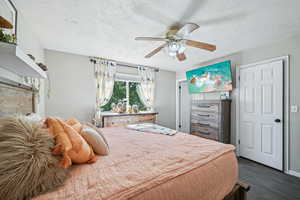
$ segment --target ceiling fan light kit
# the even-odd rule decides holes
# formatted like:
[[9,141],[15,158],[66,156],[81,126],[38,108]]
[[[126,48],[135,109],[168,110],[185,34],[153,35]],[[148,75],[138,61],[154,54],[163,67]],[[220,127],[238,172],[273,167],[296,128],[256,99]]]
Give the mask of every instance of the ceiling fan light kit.
[[165,48],[166,53],[170,56],[172,57],[176,57],[177,53],[183,53],[185,51],[186,47],[185,42],[182,40],[178,42],[171,42],[167,43],[167,48]]
[[151,52],[145,56],[145,58],[149,58],[153,56],[163,49],[165,49],[165,51],[168,55],[172,57],[177,57],[178,61],[182,61],[186,60],[186,55],[185,57],[184,50],[185,52],[187,46],[190,46],[195,48],[199,48],[204,50],[211,51],[211,52],[216,50],[216,46],[211,44],[189,40],[183,38],[187,36],[191,33],[199,28],[199,25],[192,23],[188,23],[181,27],[182,28],[171,27],[167,33],[165,38],[153,37],[136,37],[135,40],[152,41],[164,41],[165,43]]

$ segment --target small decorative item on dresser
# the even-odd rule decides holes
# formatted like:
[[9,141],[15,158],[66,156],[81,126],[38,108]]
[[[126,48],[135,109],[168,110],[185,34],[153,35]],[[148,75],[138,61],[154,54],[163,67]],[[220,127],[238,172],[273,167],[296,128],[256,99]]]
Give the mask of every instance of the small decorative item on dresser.
[[139,107],[136,105],[132,105],[132,109],[134,113],[138,113],[139,111]]
[[115,113],[117,112],[116,108],[116,104],[115,103],[111,103],[111,110],[114,114]]
[[118,113],[122,113],[126,112],[126,103],[124,107],[124,102],[120,101],[120,103],[119,101],[116,107],[118,107],[116,109]]
[[125,113],[127,110],[127,102],[126,104],[127,100],[123,100],[122,103],[122,113]]
[[132,106],[130,104],[127,109],[127,113],[132,113],[133,111]]

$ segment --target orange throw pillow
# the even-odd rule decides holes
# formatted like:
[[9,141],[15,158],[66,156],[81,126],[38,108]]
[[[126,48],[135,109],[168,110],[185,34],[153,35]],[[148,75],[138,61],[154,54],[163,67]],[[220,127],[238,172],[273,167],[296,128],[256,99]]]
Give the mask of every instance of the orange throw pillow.
[[80,122],[76,119],[74,118],[69,119],[64,121],[69,125],[73,127],[71,128],[73,128],[79,133],[81,132],[83,127]]
[[53,118],[48,118],[46,121],[50,132],[55,136],[56,141],[56,145],[53,151],[53,154],[58,155],[63,155],[63,158],[59,165],[67,169],[72,163],[79,163],[77,164],[86,163],[92,163],[96,161],[96,157],[92,149],[89,145],[77,131],[71,126],[64,121]]

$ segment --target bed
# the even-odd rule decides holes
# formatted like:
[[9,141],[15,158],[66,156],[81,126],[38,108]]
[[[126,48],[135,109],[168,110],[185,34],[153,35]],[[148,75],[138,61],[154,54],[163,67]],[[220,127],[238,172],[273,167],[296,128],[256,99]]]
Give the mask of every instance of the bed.
[[38,196],[33,200],[44,200],[48,199],[55,200],[69,199],[76,200],[86,199],[93,200],[127,199],[136,200],[200,200],[246,199],[246,195],[247,186],[238,183],[238,167],[236,157],[234,151],[234,146],[220,143],[183,133],[179,133],[174,136],[161,135],[157,134],[141,132],[119,127],[113,128],[103,128],[102,130],[110,145],[110,153],[108,156],[98,157],[98,161],[93,164],[79,165],[73,165],[71,169],[71,177],[66,181],[65,185],[45,194]]

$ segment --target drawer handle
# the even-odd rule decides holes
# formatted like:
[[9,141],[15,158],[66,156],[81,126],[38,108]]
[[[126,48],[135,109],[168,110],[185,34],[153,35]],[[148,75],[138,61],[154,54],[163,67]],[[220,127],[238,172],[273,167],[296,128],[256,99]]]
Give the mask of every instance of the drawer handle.
[[198,107],[203,108],[210,108],[210,106],[209,105],[205,106],[207,105],[198,105]]
[[207,131],[201,131],[200,133],[207,135],[209,135],[211,134]]
[[198,115],[198,116],[203,117],[209,117],[211,115],[199,114]]
[[210,124],[200,123],[198,124],[201,126],[205,126],[210,127]]

